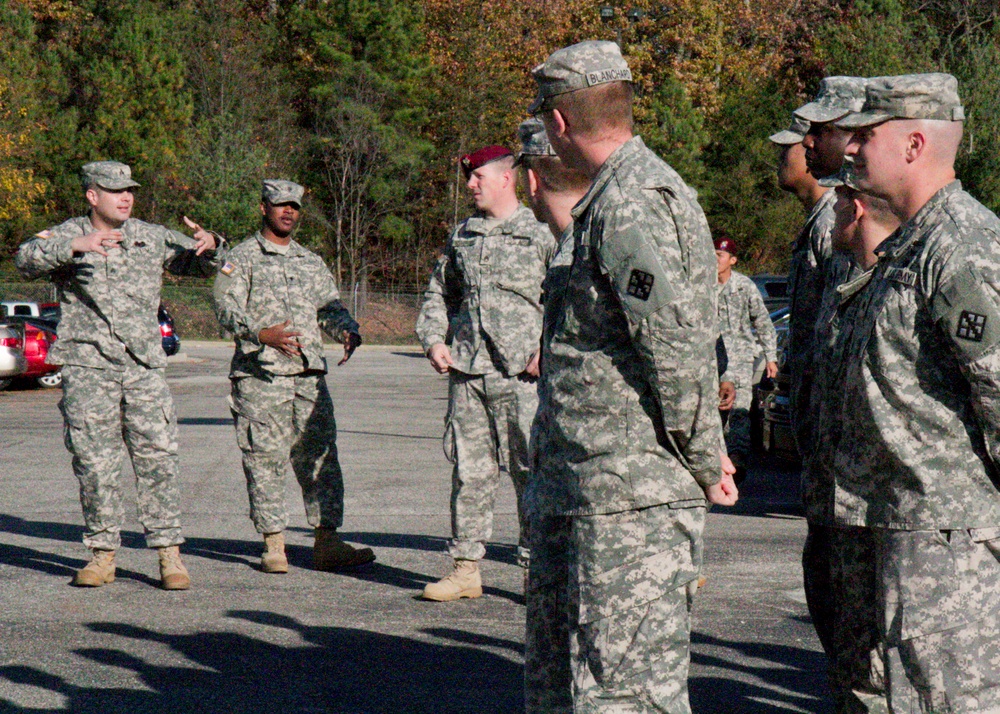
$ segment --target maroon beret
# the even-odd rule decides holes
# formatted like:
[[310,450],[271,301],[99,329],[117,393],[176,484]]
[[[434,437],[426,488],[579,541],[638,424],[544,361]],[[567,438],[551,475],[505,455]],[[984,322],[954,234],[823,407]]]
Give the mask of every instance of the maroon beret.
[[462,156],[460,162],[464,175],[468,178],[471,173],[484,165],[497,160],[506,156],[513,156],[513,154],[508,148],[498,145],[491,145],[478,150],[475,152]]
[[725,237],[719,237],[714,240],[714,244],[715,250],[728,252],[732,255],[736,255],[737,251],[736,244],[731,238]]

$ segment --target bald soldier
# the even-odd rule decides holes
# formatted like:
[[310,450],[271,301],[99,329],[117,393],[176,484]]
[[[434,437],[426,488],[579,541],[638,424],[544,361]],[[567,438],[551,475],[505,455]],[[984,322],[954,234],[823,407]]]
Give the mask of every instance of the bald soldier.
[[260,570],[277,575],[288,571],[284,534],[288,521],[285,499],[285,471],[290,461],[302,493],[307,522],[314,528],[313,567],[325,572],[367,564],[376,558],[371,548],[356,548],[342,541],[337,530],[343,523],[344,488],[337,448],[334,408],[326,382],[327,366],[320,329],[344,344],[344,355],[337,365],[344,365],[361,342],[358,325],[341,301],[334,276],[321,258],[291,238],[300,218],[304,187],[288,180],[271,179],[263,181],[260,204],[262,228],[233,249],[216,279],[214,290],[216,314],[222,326],[235,337],[236,346],[230,372],[232,387],[230,402],[248,490],[251,520],[265,541]]
[[90,212],[43,231],[21,245],[14,263],[27,278],[48,277],[57,287],[62,313],[58,339],[49,352],[48,363],[62,365],[64,436],[79,484],[85,527],[83,542],[91,552],[91,560],[72,578],[75,586],[98,587],[114,581],[124,513],[120,480],[124,454],[127,450],[135,472],[139,516],[149,547],[157,549],[163,590],[181,590],[190,587],[190,577],[180,557],[181,534],[177,419],[165,374],[166,363],[157,316],[164,268],[175,274],[212,275],[224,256],[223,244],[216,237],[185,217],[185,224],[195,232],[193,237],[133,218],[134,192],[139,186],[126,163],[99,160],[82,166],[83,192]]
[[854,133],[846,152],[854,161],[858,189],[884,199],[903,225],[877,248],[871,279],[844,311],[832,361],[841,394],[838,446],[833,453],[832,517],[840,527],[866,526],[874,533],[877,632],[884,649],[888,705],[891,712],[1000,712],[1000,497],[997,468],[1000,457],[1000,220],[961,188],[953,167],[962,136],[964,115],[954,76],[937,73],[870,79],[863,109],[840,120],[837,125]]
[[[715,259],[707,223],[693,191],[632,132],[632,75],[616,44],[591,40],[559,50],[532,71],[539,91],[529,111],[542,119],[551,145],[565,165],[586,175],[592,184],[573,210],[573,257],[562,294],[553,295],[552,333],[547,326],[542,361],[546,382],[544,424],[538,431],[537,472],[532,478],[532,523],[545,519],[548,542],[565,544],[532,554],[531,589],[538,578],[550,579],[551,596],[528,598],[528,630],[550,634],[547,638],[529,634],[526,679],[528,712],[609,711],[689,711],[687,684],[691,608],[700,567],[706,500],[731,505],[737,498],[730,462],[722,457],[715,350],[717,336]],[[549,646],[543,657],[535,648]]]
[[451,572],[437,582],[426,585],[422,598],[443,602],[482,596],[479,564],[492,533],[493,505],[501,466],[505,466],[514,484],[517,497],[520,529],[517,563],[526,569],[529,561],[528,527],[523,508],[523,492],[529,474],[528,451],[531,423],[536,413],[542,282],[556,245],[552,234],[517,198],[513,153],[504,147],[491,145],[462,158],[461,165],[477,212],[455,228],[431,277],[415,330],[435,371],[449,376],[449,403],[444,436],[445,456],[453,463],[451,510],[453,531],[448,550],[453,560]]

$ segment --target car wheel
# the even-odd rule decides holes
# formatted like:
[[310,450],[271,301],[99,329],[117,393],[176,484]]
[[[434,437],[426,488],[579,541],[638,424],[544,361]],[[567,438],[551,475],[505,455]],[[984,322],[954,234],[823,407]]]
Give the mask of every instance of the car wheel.
[[0,391],[4,390],[11,384],[12,380],[11,378],[0,378]]
[[43,388],[55,388],[61,386],[62,380],[61,371],[57,371],[37,377],[36,381],[39,386]]

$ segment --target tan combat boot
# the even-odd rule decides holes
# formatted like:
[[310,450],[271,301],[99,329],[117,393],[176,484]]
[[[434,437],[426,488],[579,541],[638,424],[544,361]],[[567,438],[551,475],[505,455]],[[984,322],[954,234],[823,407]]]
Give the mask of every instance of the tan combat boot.
[[98,587],[113,582],[115,578],[115,551],[94,549],[90,560],[83,568],[76,572],[72,581],[72,585],[82,587]]
[[265,549],[261,557],[261,569],[264,573],[281,574],[288,572],[289,566],[285,551],[285,543],[282,531],[270,534],[264,534]]
[[422,594],[423,599],[442,602],[452,601],[462,598],[478,598],[483,594],[480,574],[477,561],[465,560],[455,560],[453,571],[438,582],[429,584],[425,588]]
[[159,562],[161,581],[161,588],[165,590],[187,590],[190,586],[190,578],[187,570],[181,560],[179,546],[158,547]]
[[329,528],[316,528],[315,533],[315,539],[313,553],[313,565],[316,570],[323,571],[331,571],[363,565],[374,561],[376,557],[371,548],[355,548],[341,540],[335,529]]

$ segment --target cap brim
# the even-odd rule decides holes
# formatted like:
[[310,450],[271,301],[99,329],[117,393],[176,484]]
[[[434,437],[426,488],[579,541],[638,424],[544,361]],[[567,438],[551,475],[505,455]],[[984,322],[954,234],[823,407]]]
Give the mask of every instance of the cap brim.
[[529,115],[535,116],[541,109],[546,99],[547,98],[539,94],[529,106],[527,110]]
[[824,188],[834,188],[847,185],[841,178],[839,174],[834,174],[829,176],[822,178],[817,181],[818,185]]
[[850,114],[836,122],[836,126],[842,129],[851,130],[879,124],[894,118],[891,114],[879,111],[870,111]]
[[95,179],[94,183],[99,187],[108,190],[120,190],[128,188],[140,187],[140,184],[130,179],[110,179],[101,178]]
[[813,123],[828,123],[839,119],[850,113],[849,109],[825,106],[817,102],[811,102],[794,111],[795,116]]
[[784,130],[771,135],[768,139],[773,143],[784,146],[791,146],[802,142],[805,136],[788,130]]

